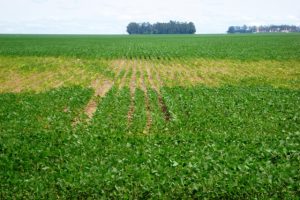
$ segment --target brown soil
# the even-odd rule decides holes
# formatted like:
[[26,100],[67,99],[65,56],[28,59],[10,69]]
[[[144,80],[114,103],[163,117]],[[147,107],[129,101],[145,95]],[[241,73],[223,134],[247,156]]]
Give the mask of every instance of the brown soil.
[[105,80],[101,85],[96,87],[95,89],[94,87],[95,92],[94,96],[98,96],[102,97],[106,95],[105,94],[109,91],[113,84],[111,81]]
[[97,102],[93,99],[91,100],[90,100],[85,108],[85,113],[88,117],[90,120],[93,116],[93,115],[95,112],[97,108]]
[[97,108],[97,104],[96,97],[104,97],[107,92],[109,91],[113,84],[112,82],[107,80],[103,82],[101,82],[98,80],[94,80],[91,85],[94,89],[95,91],[94,95],[90,100],[85,108],[85,113],[88,117],[90,119],[92,118]]

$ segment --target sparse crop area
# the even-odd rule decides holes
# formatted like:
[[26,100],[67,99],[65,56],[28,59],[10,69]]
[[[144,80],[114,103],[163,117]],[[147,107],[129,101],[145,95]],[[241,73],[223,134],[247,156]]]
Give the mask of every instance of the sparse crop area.
[[100,198],[119,199],[264,199],[298,199],[300,194],[300,34],[246,34],[242,35],[200,35],[122,36],[0,35],[0,199],[96,199]]

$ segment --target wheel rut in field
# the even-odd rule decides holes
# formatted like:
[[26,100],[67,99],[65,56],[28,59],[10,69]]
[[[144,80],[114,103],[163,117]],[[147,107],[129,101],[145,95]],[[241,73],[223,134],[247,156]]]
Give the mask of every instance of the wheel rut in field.
[[145,71],[141,69],[141,62],[139,66],[139,68],[138,66],[140,72],[141,82],[141,88],[144,93],[145,99],[144,99],[146,110],[146,126],[144,132],[147,133],[148,133],[150,129],[152,124],[151,109],[149,100],[148,91],[145,83],[144,74],[145,76],[144,72]]
[[136,62],[135,60],[132,64],[132,74],[129,89],[130,87],[130,96],[131,100],[130,101],[130,105],[129,110],[127,116],[128,122],[128,126],[130,126],[131,125],[134,112],[135,108],[135,98],[136,82]]
[[171,115],[165,102],[161,94],[160,89],[160,88],[163,84],[163,83],[159,75],[159,73],[160,72],[156,71],[156,77],[157,86],[154,82],[154,80],[151,73],[149,65],[148,67],[147,65],[146,69],[148,77],[149,82],[153,90],[157,93],[158,99],[158,105],[159,105],[164,116],[165,121],[170,121],[171,117]]

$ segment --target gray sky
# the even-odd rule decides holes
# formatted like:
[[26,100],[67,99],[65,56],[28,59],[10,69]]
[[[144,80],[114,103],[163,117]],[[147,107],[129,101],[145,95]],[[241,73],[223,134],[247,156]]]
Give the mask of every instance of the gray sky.
[[57,33],[62,34],[66,33],[91,34],[122,34],[126,33],[126,27],[129,22],[165,22],[170,20],[185,21],[191,21],[195,23],[197,29],[197,33],[224,33],[230,25],[241,25],[245,24],[250,25],[289,24],[300,25],[300,0],[186,0],[182,1],[170,0],[111,0],[107,1],[101,0],[0,0],[0,33]]

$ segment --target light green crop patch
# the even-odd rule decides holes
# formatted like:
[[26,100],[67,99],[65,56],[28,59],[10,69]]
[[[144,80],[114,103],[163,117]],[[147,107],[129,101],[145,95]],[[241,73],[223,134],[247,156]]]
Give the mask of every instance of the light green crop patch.
[[199,81],[207,85],[217,86],[224,85],[270,85],[274,87],[278,87],[294,89],[300,89],[300,62],[295,60],[281,61],[261,60],[263,61],[249,61],[227,60],[213,60],[197,59],[195,60],[186,61],[186,66],[190,67],[192,71],[203,79]]
[[79,85],[85,87],[90,86],[91,82],[96,79],[100,80],[109,79],[114,76],[108,69],[106,61],[85,60],[73,58],[53,57],[0,57],[0,83],[1,85],[0,92],[22,92],[31,91],[40,92],[54,88],[71,86],[74,85]]
[[[127,74],[124,86],[129,86],[132,68],[137,68],[137,83],[140,83],[138,74],[145,74],[145,81],[148,87],[152,87],[156,84],[158,87],[167,86],[169,87],[180,86],[188,87],[200,84],[213,87],[219,87],[225,85],[270,85],[274,87],[278,87],[294,89],[300,89],[300,62],[295,60],[283,61],[272,61],[268,60],[258,61],[243,61],[223,59],[222,60],[202,59],[195,59],[186,59],[158,60],[154,59],[148,60],[143,59],[137,60],[122,60],[112,61],[111,66],[120,66],[111,69],[117,74]],[[121,79],[122,77],[117,77],[117,79]]]
[[[187,87],[198,85],[204,85],[212,87],[219,87],[225,85],[269,85],[276,87],[295,89],[300,89],[300,62],[296,60],[278,61],[265,60],[257,61],[243,61],[224,59],[215,60],[211,59],[186,58],[180,59],[163,60],[153,59],[117,59],[113,60],[97,59],[83,59],[60,57],[2,57],[0,59],[0,92],[12,92],[33,91],[38,92],[48,90],[53,88],[77,85],[85,87],[89,87],[94,80],[114,80],[114,83],[122,87],[129,87],[132,78],[134,79],[138,88],[140,88],[141,79],[145,79],[145,83],[148,88],[155,88],[180,86]],[[136,73],[132,74],[135,69]]]

